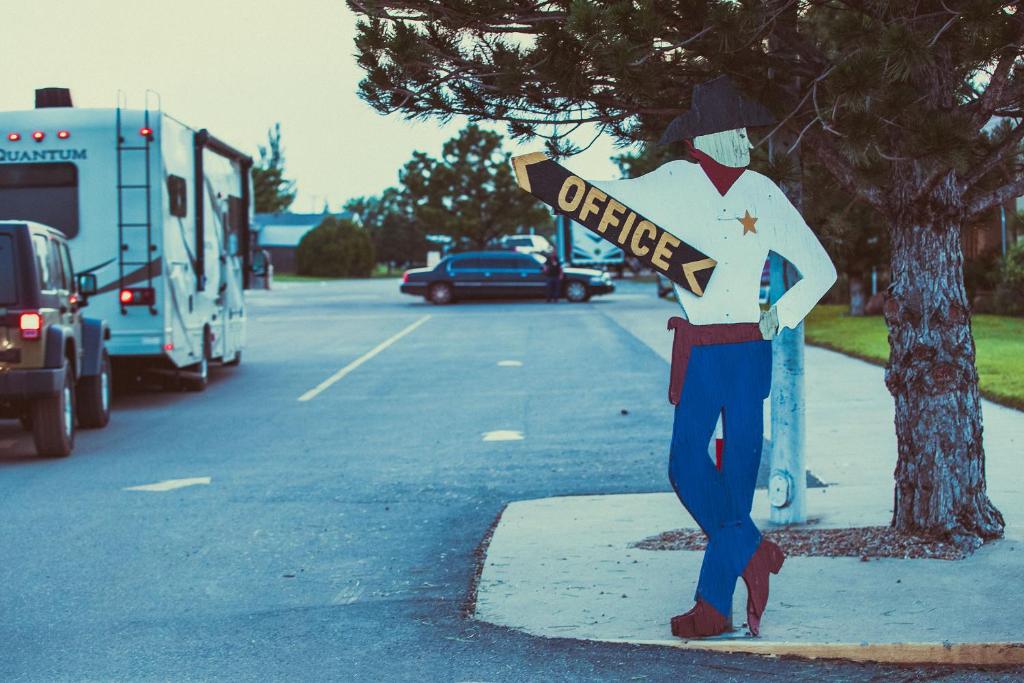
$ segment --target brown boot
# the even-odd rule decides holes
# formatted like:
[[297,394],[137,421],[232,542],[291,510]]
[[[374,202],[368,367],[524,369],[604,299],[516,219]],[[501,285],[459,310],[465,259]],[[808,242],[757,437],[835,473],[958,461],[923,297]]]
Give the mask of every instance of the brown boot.
[[778,574],[785,559],[785,554],[777,545],[766,539],[762,539],[761,543],[750,560],[742,575],[748,591],[747,610],[747,623],[752,635],[759,636],[760,621],[768,601],[770,574]]
[[674,636],[687,639],[715,636],[733,630],[731,621],[717,610],[713,606],[702,599],[698,599],[696,605],[689,611],[684,614],[675,616],[671,620],[671,629]]

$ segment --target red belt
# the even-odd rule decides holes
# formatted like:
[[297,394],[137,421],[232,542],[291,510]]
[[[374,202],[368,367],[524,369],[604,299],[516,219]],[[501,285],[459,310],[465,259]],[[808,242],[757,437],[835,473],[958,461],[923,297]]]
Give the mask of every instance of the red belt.
[[675,330],[670,373],[669,402],[675,406],[679,403],[692,347],[696,346],[739,343],[753,341],[764,341],[758,323],[743,323],[695,325],[680,317],[671,317],[668,322],[668,329]]

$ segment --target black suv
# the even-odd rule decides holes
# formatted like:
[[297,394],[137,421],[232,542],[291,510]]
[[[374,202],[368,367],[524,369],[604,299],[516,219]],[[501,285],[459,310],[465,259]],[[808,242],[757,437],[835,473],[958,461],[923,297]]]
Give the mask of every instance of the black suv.
[[[507,298],[544,296],[546,292],[546,281],[543,271],[544,256],[514,252],[468,252],[447,257],[434,268],[421,268],[409,270],[404,275],[400,290],[404,293],[423,296],[434,304],[448,304],[460,298],[479,297]],[[560,295],[573,302],[584,302],[594,295],[609,293],[615,290],[609,274],[599,270],[570,267],[563,267]]]
[[109,422],[111,377],[110,362],[104,346],[109,333],[104,321],[83,318],[79,309],[87,304],[86,296],[96,292],[96,276],[91,274],[75,276],[65,236],[57,230],[37,223],[18,221],[0,221],[0,418],[20,419],[24,427],[32,430],[37,453],[46,456],[67,456],[73,449],[76,423],[83,427],[103,427]]

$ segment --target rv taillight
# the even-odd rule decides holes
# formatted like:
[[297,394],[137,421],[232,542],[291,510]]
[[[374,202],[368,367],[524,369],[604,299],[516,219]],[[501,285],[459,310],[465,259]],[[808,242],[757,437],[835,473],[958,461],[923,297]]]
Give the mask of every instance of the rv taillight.
[[22,136],[18,133],[16,132],[12,132],[7,135],[7,139],[12,142],[16,142],[20,140]]
[[70,132],[66,130],[59,130],[57,133],[57,137],[60,139],[68,139],[70,136]]
[[155,290],[152,288],[134,288],[132,289],[122,289],[119,295],[119,299],[122,305],[153,305],[155,302]]
[[39,339],[43,320],[41,315],[37,312],[25,312],[20,315],[19,320],[19,326],[22,339],[29,340]]
[[45,133],[42,131],[34,131],[32,134],[32,138],[37,142],[43,141],[45,137]]
[[147,138],[151,137],[153,133],[152,129],[148,127],[142,127],[139,131],[140,135]]

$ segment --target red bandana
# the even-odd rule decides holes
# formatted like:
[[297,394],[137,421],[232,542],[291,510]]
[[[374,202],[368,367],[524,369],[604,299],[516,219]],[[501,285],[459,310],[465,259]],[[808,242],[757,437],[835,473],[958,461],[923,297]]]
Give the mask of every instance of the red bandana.
[[748,167],[732,167],[721,164],[705,153],[693,146],[688,139],[686,143],[690,153],[697,161],[719,193],[724,196],[746,169]]

